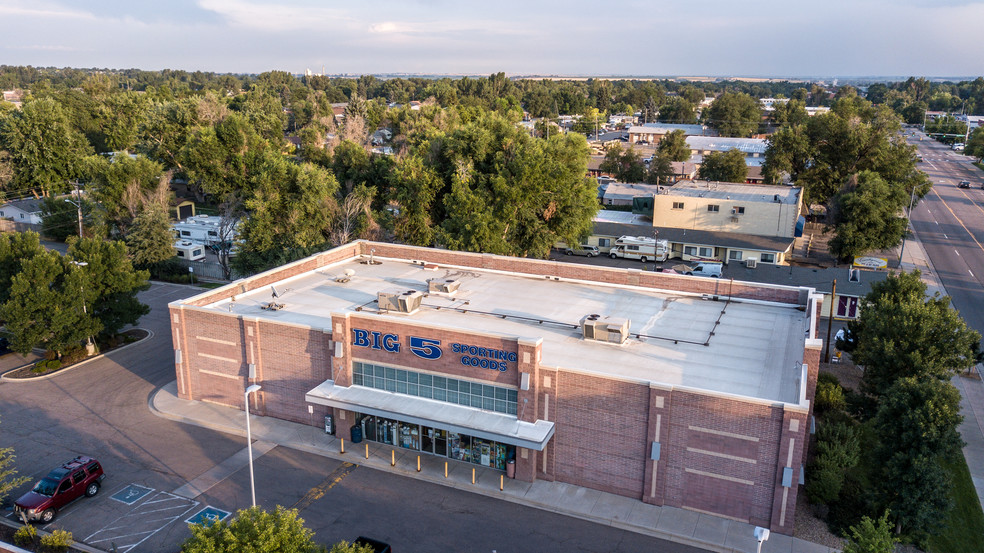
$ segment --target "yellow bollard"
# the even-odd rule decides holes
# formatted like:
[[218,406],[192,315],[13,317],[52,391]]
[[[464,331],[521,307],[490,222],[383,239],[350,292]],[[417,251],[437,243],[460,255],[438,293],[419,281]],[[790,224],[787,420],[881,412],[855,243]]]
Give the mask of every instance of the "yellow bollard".
[[444,477],[447,478],[448,476],[448,462],[445,462],[444,473]]
[[473,468],[472,471],[472,484],[475,484],[475,468]]
[[369,459],[369,445],[367,442],[365,445],[365,458],[368,459]]
[[420,472],[421,470],[421,462],[419,454],[417,457],[417,472]]
[[344,438],[341,438],[340,441],[340,453],[343,454],[345,453],[344,442]]
[[394,450],[392,451],[391,452],[391,466],[395,466],[395,450]]
[[500,475],[500,491],[503,491],[504,485],[504,475]]

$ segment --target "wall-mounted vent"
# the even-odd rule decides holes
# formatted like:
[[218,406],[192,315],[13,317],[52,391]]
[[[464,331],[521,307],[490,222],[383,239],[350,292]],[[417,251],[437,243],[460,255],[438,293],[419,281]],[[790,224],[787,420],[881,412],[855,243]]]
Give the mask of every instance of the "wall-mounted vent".
[[460,286],[460,281],[452,279],[436,278],[427,279],[429,293],[438,294],[454,295],[458,290]]
[[620,344],[624,343],[627,339],[629,334],[629,320],[621,318],[603,317],[597,314],[592,314],[584,317],[581,321],[581,326],[583,335],[586,340],[590,340]]
[[381,311],[388,311],[401,313],[412,314],[419,310],[423,296],[422,292],[414,290],[406,291],[393,291],[379,292],[377,298],[378,302],[378,306]]

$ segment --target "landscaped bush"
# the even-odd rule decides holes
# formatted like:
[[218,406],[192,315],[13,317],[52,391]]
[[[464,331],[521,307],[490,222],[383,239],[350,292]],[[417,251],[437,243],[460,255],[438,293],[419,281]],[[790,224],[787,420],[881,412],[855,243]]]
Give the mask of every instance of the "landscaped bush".
[[806,493],[811,503],[828,504],[836,501],[839,497],[848,471],[857,465],[860,458],[860,446],[856,429],[848,422],[822,421],[817,433],[816,454],[807,472]]
[[22,547],[32,546],[37,538],[37,530],[32,524],[26,524],[17,530],[14,535],[14,539],[15,545]]
[[55,530],[49,535],[43,536],[40,541],[43,550],[52,553],[62,553],[67,551],[73,542],[73,537],[71,532],[60,530]]
[[37,362],[31,372],[38,374],[44,374],[44,373],[59,369],[62,365],[61,361],[57,359],[52,359],[50,360],[42,360]]
[[816,390],[814,404],[816,414],[820,415],[833,410],[841,411],[846,409],[847,404],[844,391],[835,376],[824,373],[819,375]]
[[84,347],[79,347],[66,351],[63,355],[60,362],[64,365],[70,365],[81,361],[87,358],[88,354]]

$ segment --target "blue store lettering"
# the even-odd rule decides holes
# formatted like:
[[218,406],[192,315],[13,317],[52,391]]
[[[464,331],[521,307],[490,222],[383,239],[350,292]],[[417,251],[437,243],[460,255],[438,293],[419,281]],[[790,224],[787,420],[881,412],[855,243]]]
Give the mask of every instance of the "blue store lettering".
[[[515,363],[518,359],[516,352],[459,343],[452,343],[451,348],[452,353],[461,354],[460,361],[462,365],[476,367],[504,372],[508,370],[508,363]],[[352,346],[384,351],[392,353],[399,353],[401,349],[400,336],[392,333],[384,334],[380,332],[363,329],[353,328]],[[429,339],[413,336],[408,336],[408,350],[416,356],[428,360],[435,360],[441,358],[443,354],[440,340]]]

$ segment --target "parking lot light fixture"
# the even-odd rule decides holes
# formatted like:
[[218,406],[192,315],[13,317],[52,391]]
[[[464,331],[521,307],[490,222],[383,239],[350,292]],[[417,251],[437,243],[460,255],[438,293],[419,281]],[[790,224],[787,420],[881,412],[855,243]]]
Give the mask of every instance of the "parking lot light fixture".
[[[91,339],[91,336],[87,336],[86,350],[88,355],[92,355],[95,349]],[[84,288],[80,284],[80,289],[83,313],[87,316],[87,308],[85,303],[84,292]],[[88,266],[88,263],[83,261],[71,261],[71,265],[72,264],[79,267],[84,267]]]
[[254,474],[251,441],[250,417],[249,410],[249,395],[260,390],[261,386],[257,384],[253,384],[246,389],[244,394],[246,419],[247,441],[250,481],[252,506],[256,507]]

